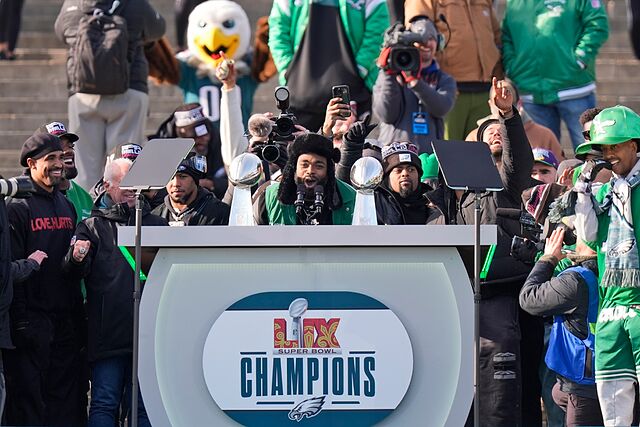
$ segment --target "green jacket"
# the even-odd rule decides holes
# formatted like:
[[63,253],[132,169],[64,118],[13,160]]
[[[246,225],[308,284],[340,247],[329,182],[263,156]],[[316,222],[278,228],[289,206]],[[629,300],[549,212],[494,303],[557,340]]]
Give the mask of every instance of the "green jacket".
[[[636,288],[600,287],[600,299],[627,306],[633,304],[640,304],[640,289]],[[609,213],[608,211],[598,216],[598,230],[596,242],[587,242],[597,253],[599,276],[601,277],[605,270],[605,251],[602,250],[603,243],[607,240],[610,221]],[[631,190],[632,216],[636,241],[640,241],[640,186],[637,186]],[[610,182],[602,186],[595,196],[597,201],[601,203],[610,191]]]
[[[289,225],[297,225],[297,218],[294,206],[281,203],[277,198],[279,183],[275,183],[268,187],[265,193],[265,203],[270,225],[276,224]],[[332,211],[332,219],[334,225],[351,225],[352,223],[356,192],[352,187],[340,180],[336,180],[337,184],[337,188],[342,200],[342,206],[337,210]]]
[[[353,52],[360,76],[364,81],[368,89],[372,90],[378,74],[376,60],[381,50],[384,32],[389,25],[388,9],[385,0],[338,0],[340,16]],[[310,0],[274,0],[269,19],[269,47],[279,74],[281,84],[286,84],[285,74],[299,45],[308,23]]]
[[[595,90],[595,59],[599,49],[608,37],[608,21],[604,6],[605,0],[507,0],[506,10],[502,25],[503,61],[507,76],[514,81],[522,95],[523,100],[541,104],[549,104],[564,100],[577,98],[588,95]],[[578,61],[584,64],[584,68],[579,65]]]
[[89,194],[79,185],[73,181],[70,181],[70,188],[66,191],[65,195],[73,205],[77,215],[77,224],[91,215],[91,211],[93,207],[93,200]]

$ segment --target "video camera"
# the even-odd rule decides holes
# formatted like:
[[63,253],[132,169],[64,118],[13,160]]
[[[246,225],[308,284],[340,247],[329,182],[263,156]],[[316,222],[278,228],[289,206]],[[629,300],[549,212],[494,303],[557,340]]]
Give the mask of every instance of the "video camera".
[[25,198],[30,197],[35,190],[33,183],[29,177],[23,176],[10,178],[5,180],[0,177],[0,196],[4,197]]
[[397,73],[404,72],[416,73],[420,71],[421,62],[419,49],[414,46],[414,43],[423,43],[423,36],[406,29],[404,25],[400,23],[396,23],[385,32],[383,46],[390,48],[387,66],[392,71]]
[[296,116],[289,112],[289,102],[290,94],[287,86],[279,86],[275,88],[274,95],[276,102],[276,107],[280,110],[280,114],[276,117],[271,118],[274,124],[266,142],[262,143],[261,147],[256,154],[263,160],[272,163],[277,161],[280,156],[280,152],[279,143],[286,142],[293,140],[293,133],[297,130],[295,126],[297,122]]
[[[511,256],[520,261],[526,264],[533,265],[538,252],[544,251],[546,238],[550,235],[553,230],[557,228],[564,228],[565,232],[564,243],[568,245],[575,244],[576,238],[574,230],[564,223],[550,224],[546,227],[546,232],[540,224],[538,224],[532,215],[525,211],[520,211],[516,209],[498,209],[498,211],[514,211],[519,213],[518,221],[520,222],[521,230],[521,235],[513,236],[510,249]],[[506,214],[503,212],[496,212],[500,216],[509,217],[513,218],[514,213],[510,212]]]

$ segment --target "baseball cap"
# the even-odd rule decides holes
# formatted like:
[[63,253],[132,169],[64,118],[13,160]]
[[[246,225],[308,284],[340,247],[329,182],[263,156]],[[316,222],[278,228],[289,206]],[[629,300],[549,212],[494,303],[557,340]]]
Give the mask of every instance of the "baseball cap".
[[67,131],[65,125],[61,122],[54,121],[42,126],[38,128],[38,132],[44,133],[48,133],[52,135],[58,136],[59,138],[66,137],[69,141],[73,143],[79,140],[79,137],[75,134]]
[[546,149],[540,148],[535,148],[532,150],[534,162],[542,163],[546,165],[550,166],[557,170],[559,163],[554,154],[550,151]]

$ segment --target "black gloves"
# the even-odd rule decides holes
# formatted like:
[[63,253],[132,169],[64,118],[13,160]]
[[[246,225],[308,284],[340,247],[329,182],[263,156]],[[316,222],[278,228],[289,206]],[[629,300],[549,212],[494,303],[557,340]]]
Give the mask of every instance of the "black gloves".
[[371,116],[368,112],[361,121],[358,121],[352,124],[347,132],[344,136],[344,141],[351,143],[350,145],[356,144],[363,145],[366,138],[377,125],[378,124],[370,124]]

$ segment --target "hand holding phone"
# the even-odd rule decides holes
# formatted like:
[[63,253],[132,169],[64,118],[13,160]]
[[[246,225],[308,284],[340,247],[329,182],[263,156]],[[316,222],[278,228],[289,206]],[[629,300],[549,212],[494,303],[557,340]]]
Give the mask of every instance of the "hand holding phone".
[[[332,98],[341,98],[341,103],[349,106],[351,101],[350,94],[349,85],[338,85],[332,87]],[[352,114],[349,108],[346,112],[340,114],[343,117],[348,117]]]

